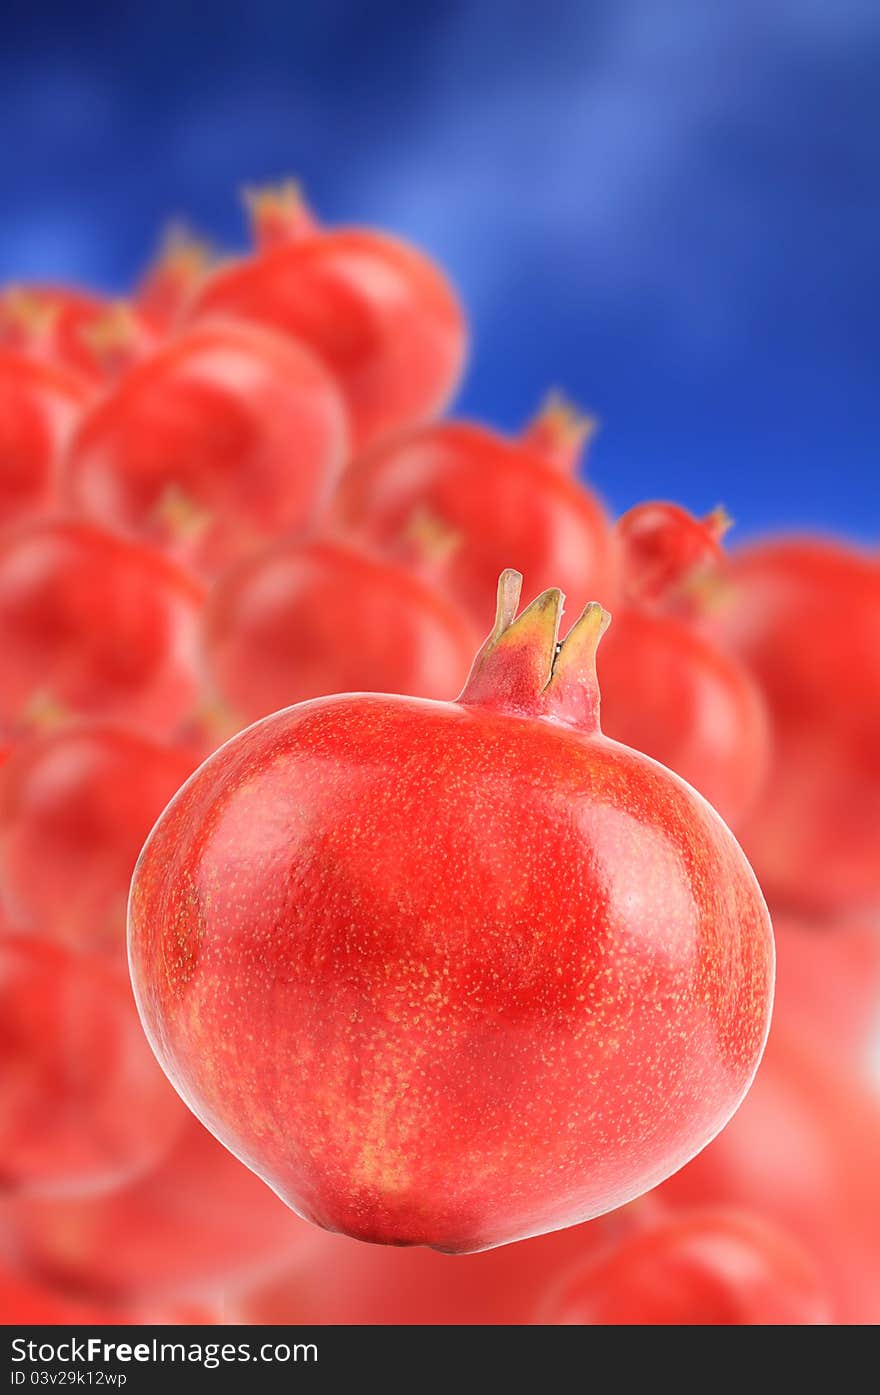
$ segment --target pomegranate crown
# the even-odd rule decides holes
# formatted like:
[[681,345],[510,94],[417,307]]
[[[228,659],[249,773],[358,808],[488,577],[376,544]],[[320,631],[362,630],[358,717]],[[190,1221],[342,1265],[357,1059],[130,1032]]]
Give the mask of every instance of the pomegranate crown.
[[521,716],[541,717],[575,726],[586,731],[598,732],[600,698],[595,663],[598,644],[612,617],[598,602],[588,603],[562,642],[559,633],[565,598],[557,587],[543,592],[517,616],[523,578],[519,572],[507,568],[499,578],[495,625],[477,655],[458,701],[464,705],[491,707]]

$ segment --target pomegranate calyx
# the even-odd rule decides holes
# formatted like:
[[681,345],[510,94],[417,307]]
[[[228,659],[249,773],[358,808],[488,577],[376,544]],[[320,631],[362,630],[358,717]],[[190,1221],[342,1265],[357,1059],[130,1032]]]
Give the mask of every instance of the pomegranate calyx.
[[598,429],[598,419],[576,407],[557,389],[547,394],[537,413],[527,424],[520,436],[520,443],[538,455],[547,463],[563,473],[574,475]]
[[734,525],[734,519],[723,504],[717,504],[702,520],[703,525],[715,541],[721,541]]
[[213,520],[213,515],[209,510],[197,504],[177,484],[169,484],[163,491],[157,502],[153,511],[153,521],[177,541],[196,541],[203,535]]
[[296,180],[288,179],[277,184],[245,189],[242,194],[248,213],[254,247],[261,252],[300,240],[316,231],[319,225],[305,198],[300,185]]
[[0,342],[21,349],[33,348],[47,341],[53,331],[59,315],[58,305],[44,298],[26,286],[8,285],[0,294]]
[[191,231],[184,223],[174,222],[168,226],[161,240],[158,252],[146,270],[136,293],[136,301],[139,311],[150,321],[155,320],[161,326],[173,324],[219,258],[211,244]]
[[109,304],[104,312],[78,329],[78,336],[104,374],[109,377],[117,377],[131,365],[145,349],[145,332],[128,302],[120,300]]
[[457,552],[463,541],[461,533],[424,505],[420,505],[413,512],[402,533],[396,553],[402,561],[422,564],[432,569],[441,567]]
[[496,615],[492,631],[478,653],[458,702],[468,706],[487,706],[518,715],[549,718],[593,732],[599,729],[599,694],[595,664],[596,648],[612,617],[596,602],[589,602],[562,642],[558,639],[565,598],[559,588],[551,588],[537,597],[517,616],[522,583],[522,574],[507,568],[499,579]]

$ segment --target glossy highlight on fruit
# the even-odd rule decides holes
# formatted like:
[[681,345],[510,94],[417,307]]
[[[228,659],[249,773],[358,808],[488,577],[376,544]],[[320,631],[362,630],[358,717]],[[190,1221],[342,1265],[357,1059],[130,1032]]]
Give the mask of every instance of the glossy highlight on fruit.
[[19,936],[4,932],[0,944],[0,1194],[31,1195],[98,1191],[117,1185],[154,1164],[172,1142],[186,1115],[152,1058],[140,1032],[125,979],[109,966],[58,946],[37,935]]
[[17,742],[11,758],[0,770],[0,879],[8,912],[17,927],[39,930],[78,949],[103,953],[122,963],[125,955],[125,914],[130,881],[140,848],[158,815],[191,772],[195,762],[186,752],[158,742],[124,726],[78,721],[37,732]]
[[880,587],[880,560],[866,551],[816,538],[797,536],[752,544],[731,557],[732,603],[718,615],[719,634],[755,676],[770,713],[773,762],[762,796],[741,836],[769,897],[789,907],[824,915],[880,909]]
[[0,632],[3,638],[3,661],[0,667],[0,726],[16,732],[64,714],[115,720],[150,729],[157,736],[169,735],[190,713],[200,692],[198,621],[204,593],[200,583],[154,551],[87,523],[58,519],[24,525],[0,537]]
[[302,533],[313,525],[325,507],[347,457],[348,435],[345,405],[330,375],[308,349],[268,330],[244,323],[190,327],[133,367],[109,394],[104,394],[82,418],[66,456],[63,480],[67,502],[75,512],[146,541],[210,575],[277,535]]
[[28,357],[24,354],[0,347],[0,518],[4,525],[46,512],[57,504],[59,466],[61,455],[77,419],[92,394],[87,381],[68,370]]
[[[439,581],[480,627],[491,609],[499,572],[512,562],[523,575],[527,592],[534,594],[558,584],[575,608],[582,608],[594,595],[611,605],[617,584],[612,537],[605,510],[595,495],[573,478],[571,463],[560,468],[560,452],[567,454],[572,439],[563,428],[562,441],[554,419],[556,449],[548,447],[550,420],[543,412],[541,432],[533,421],[525,432],[525,444],[469,422],[446,422],[401,435],[355,461],[344,476],[334,504],[334,517],[342,530],[363,543],[422,567],[428,576]],[[534,446],[537,432],[541,453]]]
[[312,349],[339,382],[349,407],[354,445],[362,447],[394,430],[436,416],[448,402],[460,379],[466,353],[467,333],[462,309],[446,276],[425,254],[401,240],[373,230],[356,228],[320,229],[294,185],[253,198],[252,211],[257,248],[251,256],[218,269],[202,288],[188,314],[194,320],[220,316],[255,322],[283,332]]
[[539,1317],[544,1323],[564,1325],[824,1325],[831,1321],[831,1305],[814,1263],[793,1239],[750,1213],[718,1208],[685,1212],[639,1229],[568,1275],[544,1303]]
[[592,603],[558,644],[562,595],[545,592],[516,619],[521,577],[510,571],[501,577],[496,621],[457,703],[352,694],[305,703],[248,728],[209,759],[172,802],[149,838],[134,877],[129,915],[130,965],[141,1016],[154,1049],[177,1089],[211,1130],[305,1217],[363,1240],[470,1252],[569,1225],[622,1205],[682,1165],[726,1123],[749,1087],[767,1036],[773,980],[773,935],[759,888],[733,836],[708,805],[662,766],[600,735],[594,650],[608,617]]
[[215,687],[227,705],[249,722],[308,698],[339,692],[376,691],[435,698],[451,697],[461,689],[473,652],[473,631],[467,618],[435,588],[407,572],[403,567],[335,540],[320,539],[301,543],[283,541],[249,559],[220,580],[211,593],[205,616],[206,658]]

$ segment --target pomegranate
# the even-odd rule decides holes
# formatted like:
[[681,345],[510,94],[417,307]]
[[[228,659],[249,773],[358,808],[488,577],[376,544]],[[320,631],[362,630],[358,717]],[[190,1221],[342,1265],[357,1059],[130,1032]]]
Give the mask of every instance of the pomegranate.
[[44,927],[53,939],[123,960],[125,952],[125,913],[130,880],[142,844],[160,812],[197,763],[188,753],[157,742],[124,727],[101,723],[76,722],[32,734],[17,742],[12,757],[0,770],[0,875],[8,909],[15,923],[25,928]]
[[619,550],[623,604],[615,613],[615,624],[599,654],[599,675],[603,698],[603,726],[608,735],[657,759],[694,785],[734,828],[754,804],[767,773],[768,758],[767,718],[758,688],[742,664],[724,650],[707,631],[705,616],[723,588],[726,563],[720,545],[721,529],[730,522],[719,510],[700,521],[676,505],[656,502],[636,506],[621,518],[614,529]]
[[156,736],[171,735],[191,713],[201,693],[199,621],[204,589],[193,577],[147,547],[130,542],[90,524],[66,520],[46,520],[8,531],[0,541],[0,631],[3,637],[3,662],[0,668],[0,725],[15,732],[68,714],[121,721],[147,728]]
[[732,556],[733,599],[718,621],[724,639],[751,670],[763,692],[770,713],[773,760],[761,798],[741,833],[770,899],[808,913],[833,914],[880,909],[880,564],[874,555],[806,536],[757,543]]
[[130,1301],[138,1297],[179,1298],[220,1291],[227,1285],[253,1285],[280,1271],[295,1272],[295,1262],[308,1256],[313,1233],[189,1115],[175,1145],[156,1168],[123,1187],[94,1196],[18,1199],[7,1208],[8,1243],[18,1265],[42,1280],[96,1299]]
[[252,256],[219,268],[199,291],[190,309],[190,319],[233,317],[279,329],[313,350],[338,380],[349,407],[354,442],[359,448],[389,432],[436,415],[447,404],[460,378],[466,353],[467,336],[463,312],[450,285],[439,268],[414,247],[373,229],[320,229],[294,184],[254,196],[251,201],[256,249]]
[[75,423],[92,391],[83,379],[67,370],[0,347],[0,519],[7,523],[38,515],[56,506],[60,457]]
[[344,405],[330,374],[306,348],[256,325],[216,324],[189,328],[135,366],[81,418],[64,461],[63,483],[72,510],[167,550],[178,560],[211,575],[279,533],[301,533],[311,527],[325,507],[347,456],[348,430]]
[[154,1165],[171,1144],[186,1115],[145,1046],[124,977],[100,961],[72,952],[37,935],[19,936],[6,933],[0,940],[0,1191],[9,1194],[59,1194],[102,1190],[119,1184]]
[[155,1052],[181,1094],[217,1136],[307,1218],[365,1240],[469,1252],[570,1225],[621,1205],[679,1167],[723,1127],[749,1088],[768,1030],[774,966],[770,922],[758,886],[733,836],[707,803],[662,766],[600,735],[594,649],[608,617],[592,603],[558,645],[562,595],[547,591],[516,618],[521,578],[511,571],[501,577],[496,621],[457,703],[365,694],[319,699],[263,720],[216,751],[171,803],[146,843],[133,881],[129,920],[130,964],[141,1016]]
[[813,1261],[789,1236],[748,1212],[720,1209],[685,1212],[640,1229],[583,1263],[556,1285],[539,1313],[543,1322],[564,1325],[823,1325],[833,1320],[831,1305]]
[[530,425],[520,441],[506,439],[495,432],[468,422],[446,422],[398,436],[356,461],[345,474],[334,504],[334,518],[340,529],[362,542],[428,570],[482,627],[490,608],[500,570],[512,559],[525,578],[525,584],[534,594],[557,582],[578,609],[596,595],[611,603],[616,581],[612,536],[605,512],[595,495],[572,478],[573,444],[578,438],[553,406]]
[[664,1203],[680,1206],[722,1205],[749,1208],[799,1241],[818,1265],[822,1280],[831,1295],[837,1322],[863,1324],[880,1322],[880,1209],[877,1204],[877,1178],[880,1173],[880,1098],[874,1085],[848,1061],[826,1052],[824,1041],[795,1038],[789,1030],[774,1027],[762,1067],[743,1107],[727,1129],[694,1161],[664,1184],[657,1194]]
[[[460,691],[474,649],[470,622],[439,591],[399,566],[337,541],[316,540],[302,543],[283,541],[246,561],[219,581],[210,596],[206,614],[206,650],[209,668],[221,698],[248,722],[308,698],[344,691],[380,691],[435,698],[448,697]],[[339,638],[347,632],[353,637],[349,644]]]
[[778,957],[775,1023],[808,1042],[821,1043],[824,1049],[865,1070],[880,1043],[880,924],[842,920],[818,923],[790,913],[778,912],[773,915]]

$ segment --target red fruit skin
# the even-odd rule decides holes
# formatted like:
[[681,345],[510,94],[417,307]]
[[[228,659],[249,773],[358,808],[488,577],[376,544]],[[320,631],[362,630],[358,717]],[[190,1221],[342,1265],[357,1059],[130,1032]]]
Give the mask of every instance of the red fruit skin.
[[742,832],[743,843],[770,898],[816,915],[880,908],[880,648],[880,566],[873,557],[842,545],[805,537],[758,543],[731,556],[734,600],[719,622],[723,638],[753,673],[765,697],[770,716],[773,762],[761,799]]
[[724,509],[720,507],[701,520],[679,506],[668,502],[652,501],[635,505],[616,522],[615,531],[619,549],[623,595],[628,605],[648,609],[659,607],[669,613],[693,615],[695,599],[704,598],[705,587],[717,590],[726,572],[726,557],[720,541],[732,523]]
[[339,1325],[531,1325],[543,1293],[559,1272],[608,1243],[610,1237],[627,1233],[632,1223],[626,1210],[588,1223],[476,1254],[450,1257],[429,1249],[365,1245],[341,1236],[318,1232],[306,1264],[293,1273],[274,1279],[233,1302],[229,1319],[252,1323]]
[[463,311],[446,277],[424,254],[398,239],[364,229],[317,230],[217,270],[194,299],[189,318],[224,315],[268,325],[309,346],[337,378],[349,406],[354,446],[360,448],[390,432],[437,415],[448,403],[460,379],[466,355],[467,334]]
[[199,652],[199,619],[204,590],[198,581],[147,547],[129,542],[92,525],[63,519],[26,525],[0,538],[0,631],[3,637],[3,663],[0,669],[0,724],[13,731],[26,728],[46,711],[116,720],[147,729],[159,737],[170,734],[192,710],[200,691]]
[[773,914],[778,960],[774,1020],[775,1026],[808,1043],[812,1043],[863,1070],[868,1068],[873,1052],[880,1043],[880,925],[843,921],[817,923],[786,913]]
[[434,698],[451,697],[460,691],[468,672],[474,648],[473,626],[452,602],[404,568],[337,541],[316,540],[304,543],[282,542],[250,559],[220,580],[211,593],[205,615],[205,638],[208,667],[217,691],[228,705],[249,722],[308,698],[346,691],[378,691]]
[[36,516],[50,509],[56,503],[58,463],[74,424],[91,394],[90,386],[78,376],[66,370],[0,347],[0,518],[5,524]]
[[142,1040],[125,979],[100,961],[75,954],[40,937],[6,935],[0,941],[0,1192],[17,1195],[96,1191],[116,1185],[151,1166],[171,1144],[185,1115]]
[[503,579],[498,618],[458,704],[366,695],[320,699],[275,715],[241,733],[207,761],[170,805],[146,844],[133,881],[129,918],[130,966],[142,1020],[162,1066],[199,1117],[303,1216],[363,1240],[474,1251],[576,1223],[623,1204],[681,1165],[721,1128],[744,1096],[761,1055],[772,995],[773,939],[760,891],[732,835],[707,803],[664,768],[596,733],[595,684],[579,666],[593,659],[599,607],[590,607],[558,651],[559,593],[542,596],[515,622]]
[[754,804],[765,777],[769,759],[768,723],[760,693],[745,668],[696,627],[679,617],[631,609],[617,609],[612,626],[599,651],[598,666],[602,697],[603,728],[609,736],[645,753],[669,767],[700,791],[732,827],[736,827]]
[[17,1201],[7,1211],[8,1242],[18,1263],[44,1281],[67,1287],[90,1299],[131,1303],[139,1299],[177,1299],[219,1292],[224,1286],[264,1283],[272,1273],[291,1269],[297,1257],[308,1257],[313,1233],[196,1122],[189,1116],[175,1146],[159,1167],[126,1187],[94,1197]]
[[594,495],[533,451],[474,424],[452,422],[426,428],[390,442],[354,463],[346,473],[334,504],[335,516],[343,530],[367,545],[405,557],[410,551],[413,531],[426,523],[449,540],[440,575],[446,588],[482,630],[492,609],[499,571],[512,562],[523,575],[527,595],[558,584],[576,612],[596,595],[609,605],[613,599],[615,572],[611,534],[604,510]]
[[129,884],[141,846],[159,814],[196,764],[192,756],[120,726],[94,723],[76,723],[20,740],[0,774],[0,877],[9,914],[16,925],[29,929],[44,927],[51,938],[80,949],[106,954],[122,964],[125,956],[125,918]]
[[815,1267],[807,1254],[784,1233],[747,1212],[706,1209],[666,1220],[633,1234],[580,1266],[557,1284],[539,1314],[544,1323],[558,1325],[824,1325],[832,1321],[831,1306]]
[[712,1145],[660,1189],[658,1198],[673,1206],[727,1205],[747,1207],[795,1237],[816,1261],[839,1324],[880,1322],[880,1209],[877,1198],[877,1179],[880,1174],[880,1102],[875,1087],[853,1071],[852,1064],[826,1054],[821,1039],[812,1044],[774,1027],[762,1067],[742,1109]]
[[177,559],[211,575],[279,533],[299,533],[311,527],[326,505],[347,457],[348,433],[345,405],[329,373],[307,349],[267,330],[244,324],[217,324],[190,328],[136,365],[82,417],[64,464],[65,497],[72,510],[163,548]]

